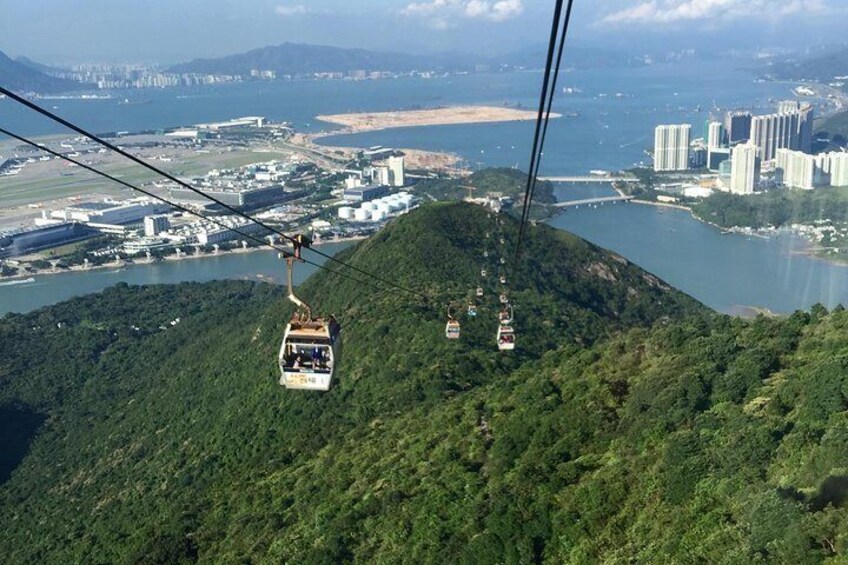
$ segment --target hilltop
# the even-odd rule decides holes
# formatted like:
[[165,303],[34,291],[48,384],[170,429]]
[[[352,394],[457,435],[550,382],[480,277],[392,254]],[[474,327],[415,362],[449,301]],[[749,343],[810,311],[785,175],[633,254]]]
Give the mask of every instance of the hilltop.
[[42,94],[48,94],[78,90],[83,87],[79,82],[53,77],[38,69],[35,63],[28,60],[24,62],[13,60],[0,51],[0,74],[3,86],[13,91],[26,92],[34,92]]
[[276,352],[290,308],[278,287],[233,281],[140,288],[123,285],[45,309],[0,320],[0,519],[4,525],[0,551],[8,563],[43,562],[189,563],[194,562],[647,562],[835,562],[848,551],[846,500],[848,314],[818,309],[782,320],[741,321],[717,315],[618,256],[543,225],[530,230],[525,269],[511,275],[520,349],[509,355],[494,351],[494,296],[489,296],[476,320],[465,318],[460,342],[445,341],[443,303],[477,285],[486,239],[500,217],[507,250],[513,246],[517,222],[465,203],[425,205],[339,256],[347,262],[428,294],[423,302],[320,272],[298,291],[318,308],[336,314],[345,330],[337,385],[326,395],[286,391],[277,385]]
[[167,72],[185,73],[248,75],[253,69],[275,71],[278,76],[308,74],[319,72],[348,72],[357,70],[402,72],[438,68],[449,70],[464,69],[474,66],[466,58],[455,54],[420,56],[398,53],[334,47],[329,46],[293,43],[287,42],[279,45],[262,47],[247,52],[216,58],[198,59],[170,67]]

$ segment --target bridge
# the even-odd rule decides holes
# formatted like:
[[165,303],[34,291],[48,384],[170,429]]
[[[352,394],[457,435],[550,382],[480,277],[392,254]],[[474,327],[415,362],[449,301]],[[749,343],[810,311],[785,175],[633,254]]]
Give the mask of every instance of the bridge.
[[616,195],[618,196],[613,196],[592,198],[568,201],[564,201],[554,204],[555,207],[563,208],[570,207],[577,207],[583,205],[601,204],[609,202],[613,203],[622,201],[627,202],[633,199],[633,196],[623,195]]
[[620,182],[638,182],[638,179],[634,177],[616,176],[552,176],[548,177],[538,177],[540,181],[545,181],[561,183],[612,183],[617,181]]

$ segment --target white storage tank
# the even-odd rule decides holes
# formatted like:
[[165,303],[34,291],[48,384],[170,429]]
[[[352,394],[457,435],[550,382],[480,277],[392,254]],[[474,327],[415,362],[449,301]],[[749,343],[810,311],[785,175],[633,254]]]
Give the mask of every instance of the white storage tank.
[[365,208],[360,208],[355,210],[354,215],[354,219],[357,221],[367,221],[371,215],[371,211]]
[[387,214],[392,210],[390,204],[389,204],[385,202],[379,202],[377,206],[377,210],[375,210],[383,213],[383,214]]
[[371,215],[371,220],[374,222],[379,222],[385,220],[386,216],[387,215],[383,212],[379,210],[374,210]]
[[354,209],[351,207],[344,206],[339,208],[338,213],[338,217],[341,219],[348,220],[353,217]]

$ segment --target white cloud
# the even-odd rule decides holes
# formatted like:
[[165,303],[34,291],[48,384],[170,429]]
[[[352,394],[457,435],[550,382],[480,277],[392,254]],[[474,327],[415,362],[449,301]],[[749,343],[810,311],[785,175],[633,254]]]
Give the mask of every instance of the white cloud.
[[609,14],[601,19],[601,23],[614,24],[662,24],[687,21],[704,20],[730,20],[744,17],[773,18],[805,13],[810,14],[822,13],[829,8],[824,0],[646,0],[632,7]]
[[275,13],[281,16],[286,17],[302,15],[309,13],[309,9],[304,5],[300,4],[294,5],[277,5],[275,9]]
[[482,19],[495,22],[500,22],[512,19],[522,14],[524,10],[523,0],[430,0],[409,3],[401,12],[405,16],[428,18],[427,24],[440,30],[449,27],[448,23],[464,17],[470,19]]

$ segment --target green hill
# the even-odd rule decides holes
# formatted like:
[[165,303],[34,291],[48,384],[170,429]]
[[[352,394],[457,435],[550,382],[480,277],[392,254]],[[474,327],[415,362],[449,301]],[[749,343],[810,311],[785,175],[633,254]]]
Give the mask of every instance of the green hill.
[[[139,288],[124,285],[25,315],[10,315],[0,321],[0,515],[0,553],[8,563],[120,563],[547,562],[726,562],[838,563],[848,552],[848,370],[848,314],[820,309],[783,320],[740,321],[714,314],[623,259],[549,227],[531,228],[525,269],[511,274],[520,349],[509,355],[494,351],[494,287],[476,319],[464,318],[460,342],[444,340],[443,302],[476,286],[486,240],[498,226],[483,209],[461,204],[437,204],[414,211],[342,255],[342,259],[429,294],[426,304],[321,272],[299,291],[316,306],[336,314],[344,326],[344,347],[336,386],[326,395],[285,391],[276,384],[275,358],[284,323],[291,311],[278,287],[232,282]],[[502,215],[505,248],[514,243],[516,221]]]

